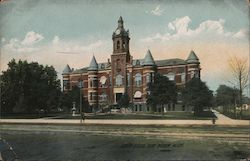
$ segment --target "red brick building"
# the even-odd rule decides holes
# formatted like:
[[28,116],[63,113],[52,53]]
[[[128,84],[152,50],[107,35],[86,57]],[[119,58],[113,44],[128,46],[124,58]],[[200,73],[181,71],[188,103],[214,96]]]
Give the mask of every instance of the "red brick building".
[[147,85],[152,79],[156,70],[160,73],[176,83],[177,87],[180,88],[184,86],[187,81],[194,77],[200,77],[200,62],[194,51],[191,51],[187,59],[186,60],[178,59],[154,60],[154,59],[149,49],[143,59],[134,60],[130,54],[129,45],[130,38],[128,30],[125,30],[122,17],[120,17],[118,21],[118,26],[112,36],[113,42],[113,52],[110,59],[106,62],[101,63],[97,62],[95,57],[93,56],[89,66],[78,70],[73,70],[67,65],[64,70],[62,75],[63,77],[63,90],[67,91],[72,89],[72,87],[81,83],[84,99],[88,100],[90,106],[93,106],[101,108],[111,104],[115,105],[125,91],[127,92],[130,98],[130,102],[133,103],[135,111],[147,111],[151,109],[146,105]]

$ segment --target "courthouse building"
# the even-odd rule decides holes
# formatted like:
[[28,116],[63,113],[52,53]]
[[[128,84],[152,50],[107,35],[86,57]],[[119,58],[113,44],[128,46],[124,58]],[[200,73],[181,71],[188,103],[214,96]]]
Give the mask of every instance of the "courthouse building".
[[154,60],[153,55],[148,49],[143,59],[133,59],[133,58],[130,52],[129,42],[130,40],[129,31],[125,30],[122,17],[120,17],[118,21],[118,26],[112,35],[113,45],[113,52],[111,55],[111,59],[108,59],[107,62],[98,62],[94,56],[90,62],[90,66],[75,70],[74,70],[67,65],[63,71],[63,90],[66,92],[76,85],[81,84],[81,88],[84,98],[89,101],[90,106],[102,108],[108,105],[116,105],[118,101],[125,92],[129,95],[130,101],[133,105],[135,111],[148,111],[151,109],[146,105],[147,87],[149,82],[151,82],[157,69],[157,72],[169,78],[169,80],[174,81],[179,89],[183,87],[192,77],[200,77],[200,62],[194,51],[190,52],[186,60],[180,59],[179,58],[160,60]]

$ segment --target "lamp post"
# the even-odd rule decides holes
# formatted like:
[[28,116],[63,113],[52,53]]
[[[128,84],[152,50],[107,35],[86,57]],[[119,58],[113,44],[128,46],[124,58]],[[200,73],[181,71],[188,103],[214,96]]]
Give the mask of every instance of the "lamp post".
[[80,107],[79,105],[80,109],[80,123],[82,123],[82,94],[83,82],[80,78],[79,80],[79,84],[80,98]]

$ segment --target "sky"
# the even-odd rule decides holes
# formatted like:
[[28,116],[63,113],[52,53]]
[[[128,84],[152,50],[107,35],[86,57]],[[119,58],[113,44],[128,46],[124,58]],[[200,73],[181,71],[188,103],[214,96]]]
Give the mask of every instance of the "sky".
[[[0,46],[1,52],[0,67],[1,71],[6,70],[8,62],[12,59],[18,59],[38,62],[45,65],[53,65],[58,73],[60,79],[62,71],[67,63],[72,68],[78,69],[89,65],[92,56],[95,55],[97,62],[106,62],[112,53],[112,34],[115,30],[117,26],[117,21],[120,16],[123,17],[125,29],[129,29],[130,35],[130,52],[134,59],[143,58],[149,48],[155,60],[177,58],[186,59],[192,49],[200,59],[201,67],[201,79],[206,82],[209,88],[215,92],[220,84],[228,84],[228,79],[230,79],[230,73],[228,69],[228,60],[234,56],[241,57],[249,60],[249,6],[247,0],[155,0],[104,0],[11,0],[6,0],[0,3]],[[249,94],[249,90],[244,92]]]

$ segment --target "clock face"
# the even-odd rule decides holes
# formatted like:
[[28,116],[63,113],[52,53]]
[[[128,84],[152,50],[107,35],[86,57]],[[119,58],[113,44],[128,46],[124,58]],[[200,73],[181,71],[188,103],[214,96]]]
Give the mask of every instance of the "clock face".
[[116,31],[117,36],[119,33],[120,35],[120,30],[119,29],[117,30]]

